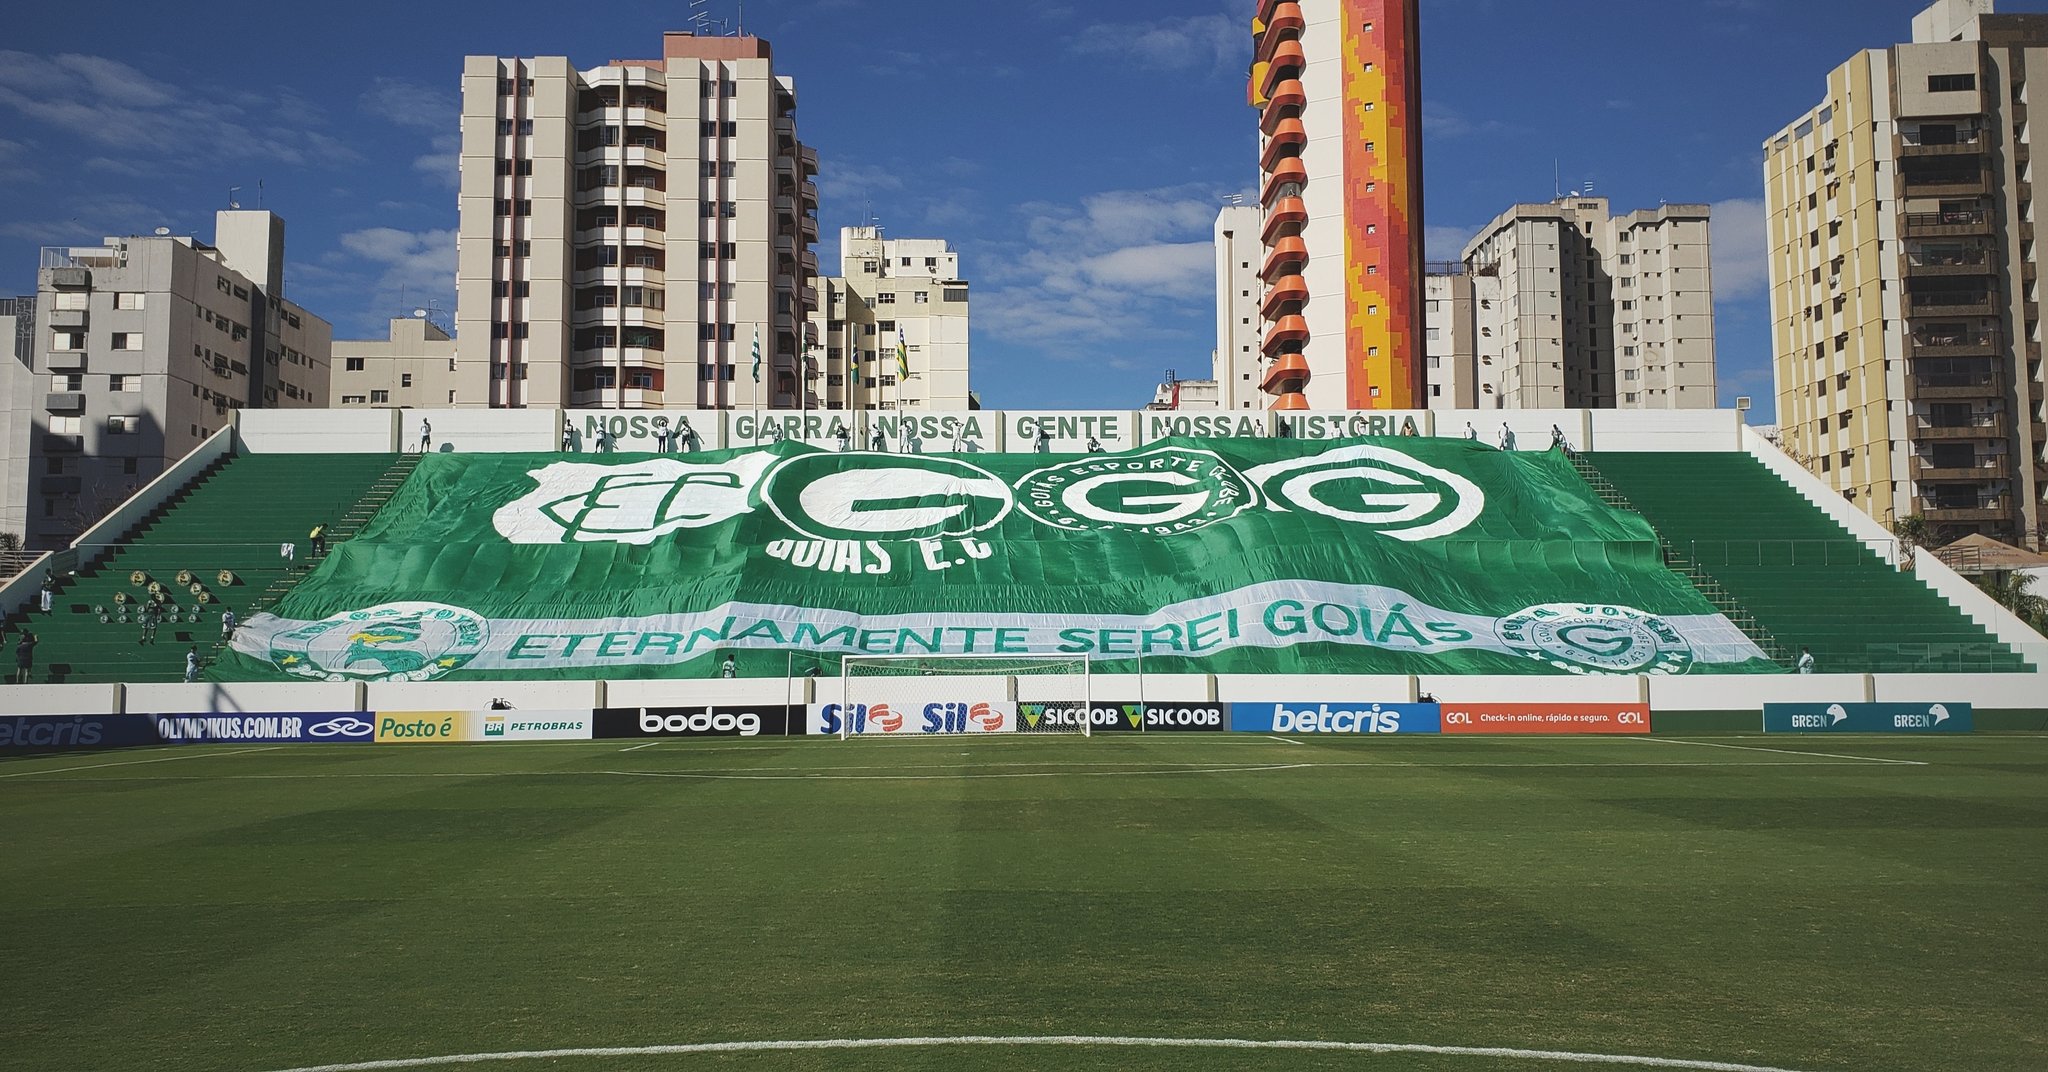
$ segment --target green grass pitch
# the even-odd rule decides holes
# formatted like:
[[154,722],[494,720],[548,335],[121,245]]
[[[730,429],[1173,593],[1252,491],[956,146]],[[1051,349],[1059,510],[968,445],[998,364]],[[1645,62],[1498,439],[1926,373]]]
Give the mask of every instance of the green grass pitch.
[[[2048,738],[1639,740],[1154,738],[683,742],[538,745],[211,747],[0,760],[0,1069],[255,1072],[463,1054],[750,1041],[1021,1035],[1335,1041],[1629,1055],[1818,1072],[2038,1071],[2048,1055]],[[421,1066],[457,1072],[956,1069],[1494,1072],[1609,1067],[1522,1056],[1040,1045],[559,1057]]]

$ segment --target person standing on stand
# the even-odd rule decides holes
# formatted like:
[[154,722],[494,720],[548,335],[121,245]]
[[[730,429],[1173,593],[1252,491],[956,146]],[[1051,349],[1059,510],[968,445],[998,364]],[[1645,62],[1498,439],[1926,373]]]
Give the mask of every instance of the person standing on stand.
[[575,442],[575,434],[573,423],[565,418],[562,435],[562,452],[568,453],[573,451]]
[[1516,449],[1516,436],[1509,424],[1503,423],[1500,439],[1500,450],[1512,452]]
[[1802,675],[1814,675],[1817,670],[1817,662],[1809,648],[1802,647],[1797,663],[1798,673]]
[[664,455],[668,453],[668,447],[670,431],[666,425],[661,425],[656,427],[655,436],[657,449],[655,453]]
[[721,664],[721,679],[736,679],[736,661],[734,655],[728,654]]
[[425,454],[430,452],[431,447],[432,431],[430,423],[427,419],[422,418],[420,428],[420,453]]
[[1468,421],[1466,430],[1465,439],[1470,442],[1477,442],[1479,439],[1479,434],[1472,423]]
[[200,660],[195,646],[188,648],[184,679],[185,683],[193,683],[197,681],[200,667]]
[[316,560],[325,555],[326,549],[326,524],[323,522],[315,525],[309,532],[310,556]]
[[232,609],[224,609],[221,618],[222,638],[224,642],[232,640],[237,623],[236,617]]
[[41,612],[46,614],[52,612],[54,603],[55,583],[54,570],[47,570],[39,594]]
[[32,632],[24,630],[16,646],[16,668],[15,683],[24,685],[30,683],[34,662],[34,650],[38,641]]

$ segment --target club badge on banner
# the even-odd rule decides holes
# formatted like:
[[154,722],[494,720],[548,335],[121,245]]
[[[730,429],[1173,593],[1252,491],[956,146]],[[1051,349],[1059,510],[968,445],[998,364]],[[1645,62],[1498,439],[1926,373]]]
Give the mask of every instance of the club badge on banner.
[[1505,704],[1473,705],[1443,704],[1442,732],[1446,734],[1479,735],[1647,735],[1651,733],[1651,712],[1646,705],[1554,704]]

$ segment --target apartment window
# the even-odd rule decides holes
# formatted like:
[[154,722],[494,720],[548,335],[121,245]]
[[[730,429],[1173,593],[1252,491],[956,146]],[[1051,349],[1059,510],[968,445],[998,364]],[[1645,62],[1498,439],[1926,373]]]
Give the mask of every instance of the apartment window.
[[737,84],[735,80],[721,80],[720,86],[721,96],[731,98],[737,96]]
[[1928,89],[1929,93],[1963,92],[1974,91],[1977,87],[1976,74],[1954,74],[1929,76]]
[[138,459],[132,457],[123,459],[123,475],[137,475],[139,467],[138,464]]
[[58,351],[76,351],[85,349],[85,331],[58,330],[53,332],[52,349]]
[[401,388],[408,388],[412,387],[413,376],[410,373],[401,374]]
[[878,327],[880,331],[888,333],[893,333],[897,331],[897,322],[893,320],[883,320],[878,322]]
[[73,435],[80,434],[82,430],[82,418],[78,416],[51,416],[49,420],[49,430],[50,434],[67,435]]
[[114,294],[114,305],[115,309],[132,310],[139,310],[145,308],[145,294],[137,292],[123,292]]
[[133,416],[115,416],[108,419],[107,429],[108,435],[125,435],[138,433],[140,424],[140,418]]
[[345,371],[354,372],[364,371],[366,366],[366,361],[364,358],[352,357],[345,359]]
[[89,295],[84,292],[58,292],[52,297],[51,308],[68,311],[85,310],[89,308]]
[[367,400],[366,396],[362,395],[343,395],[340,402],[344,405],[359,405],[366,404]]
[[140,390],[140,375],[114,375],[109,377],[109,390],[113,392],[135,392]]
[[389,400],[389,392],[386,390],[374,390],[370,392],[370,400],[372,404],[388,404]]
[[914,292],[913,299],[913,304],[929,304],[929,292],[923,291]]
[[968,301],[968,289],[949,289],[943,292],[942,298],[945,302],[954,303],[964,303]]
[[877,295],[877,300],[879,304],[894,304],[896,301],[896,294],[892,292],[883,292]]

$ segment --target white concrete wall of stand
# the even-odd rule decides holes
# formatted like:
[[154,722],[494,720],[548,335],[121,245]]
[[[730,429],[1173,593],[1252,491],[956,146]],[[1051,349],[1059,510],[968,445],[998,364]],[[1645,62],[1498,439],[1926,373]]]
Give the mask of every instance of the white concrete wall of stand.
[[[1983,710],[2024,711],[2048,709],[2048,673],[1996,675],[1811,675],[1583,678],[1474,676],[1386,677],[1197,675],[1101,676],[1093,680],[1092,698],[1104,702],[1408,703],[1428,694],[1445,703],[1647,703],[1657,712],[1760,710],[1768,702],[1968,702]],[[50,685],[0,687],[0,715],[141,714],[260,714],[479,711],[500,699],[527,711],[843,702],[839,678],[605,682],[393,683]],[[1011,695],[1011,678],[916,677],[903,679],[910,701],[925,702],[1004,699]],[[1058,680],[1024,681],[1027,699],[1034,683],[1054,699],[1071,694]]]

